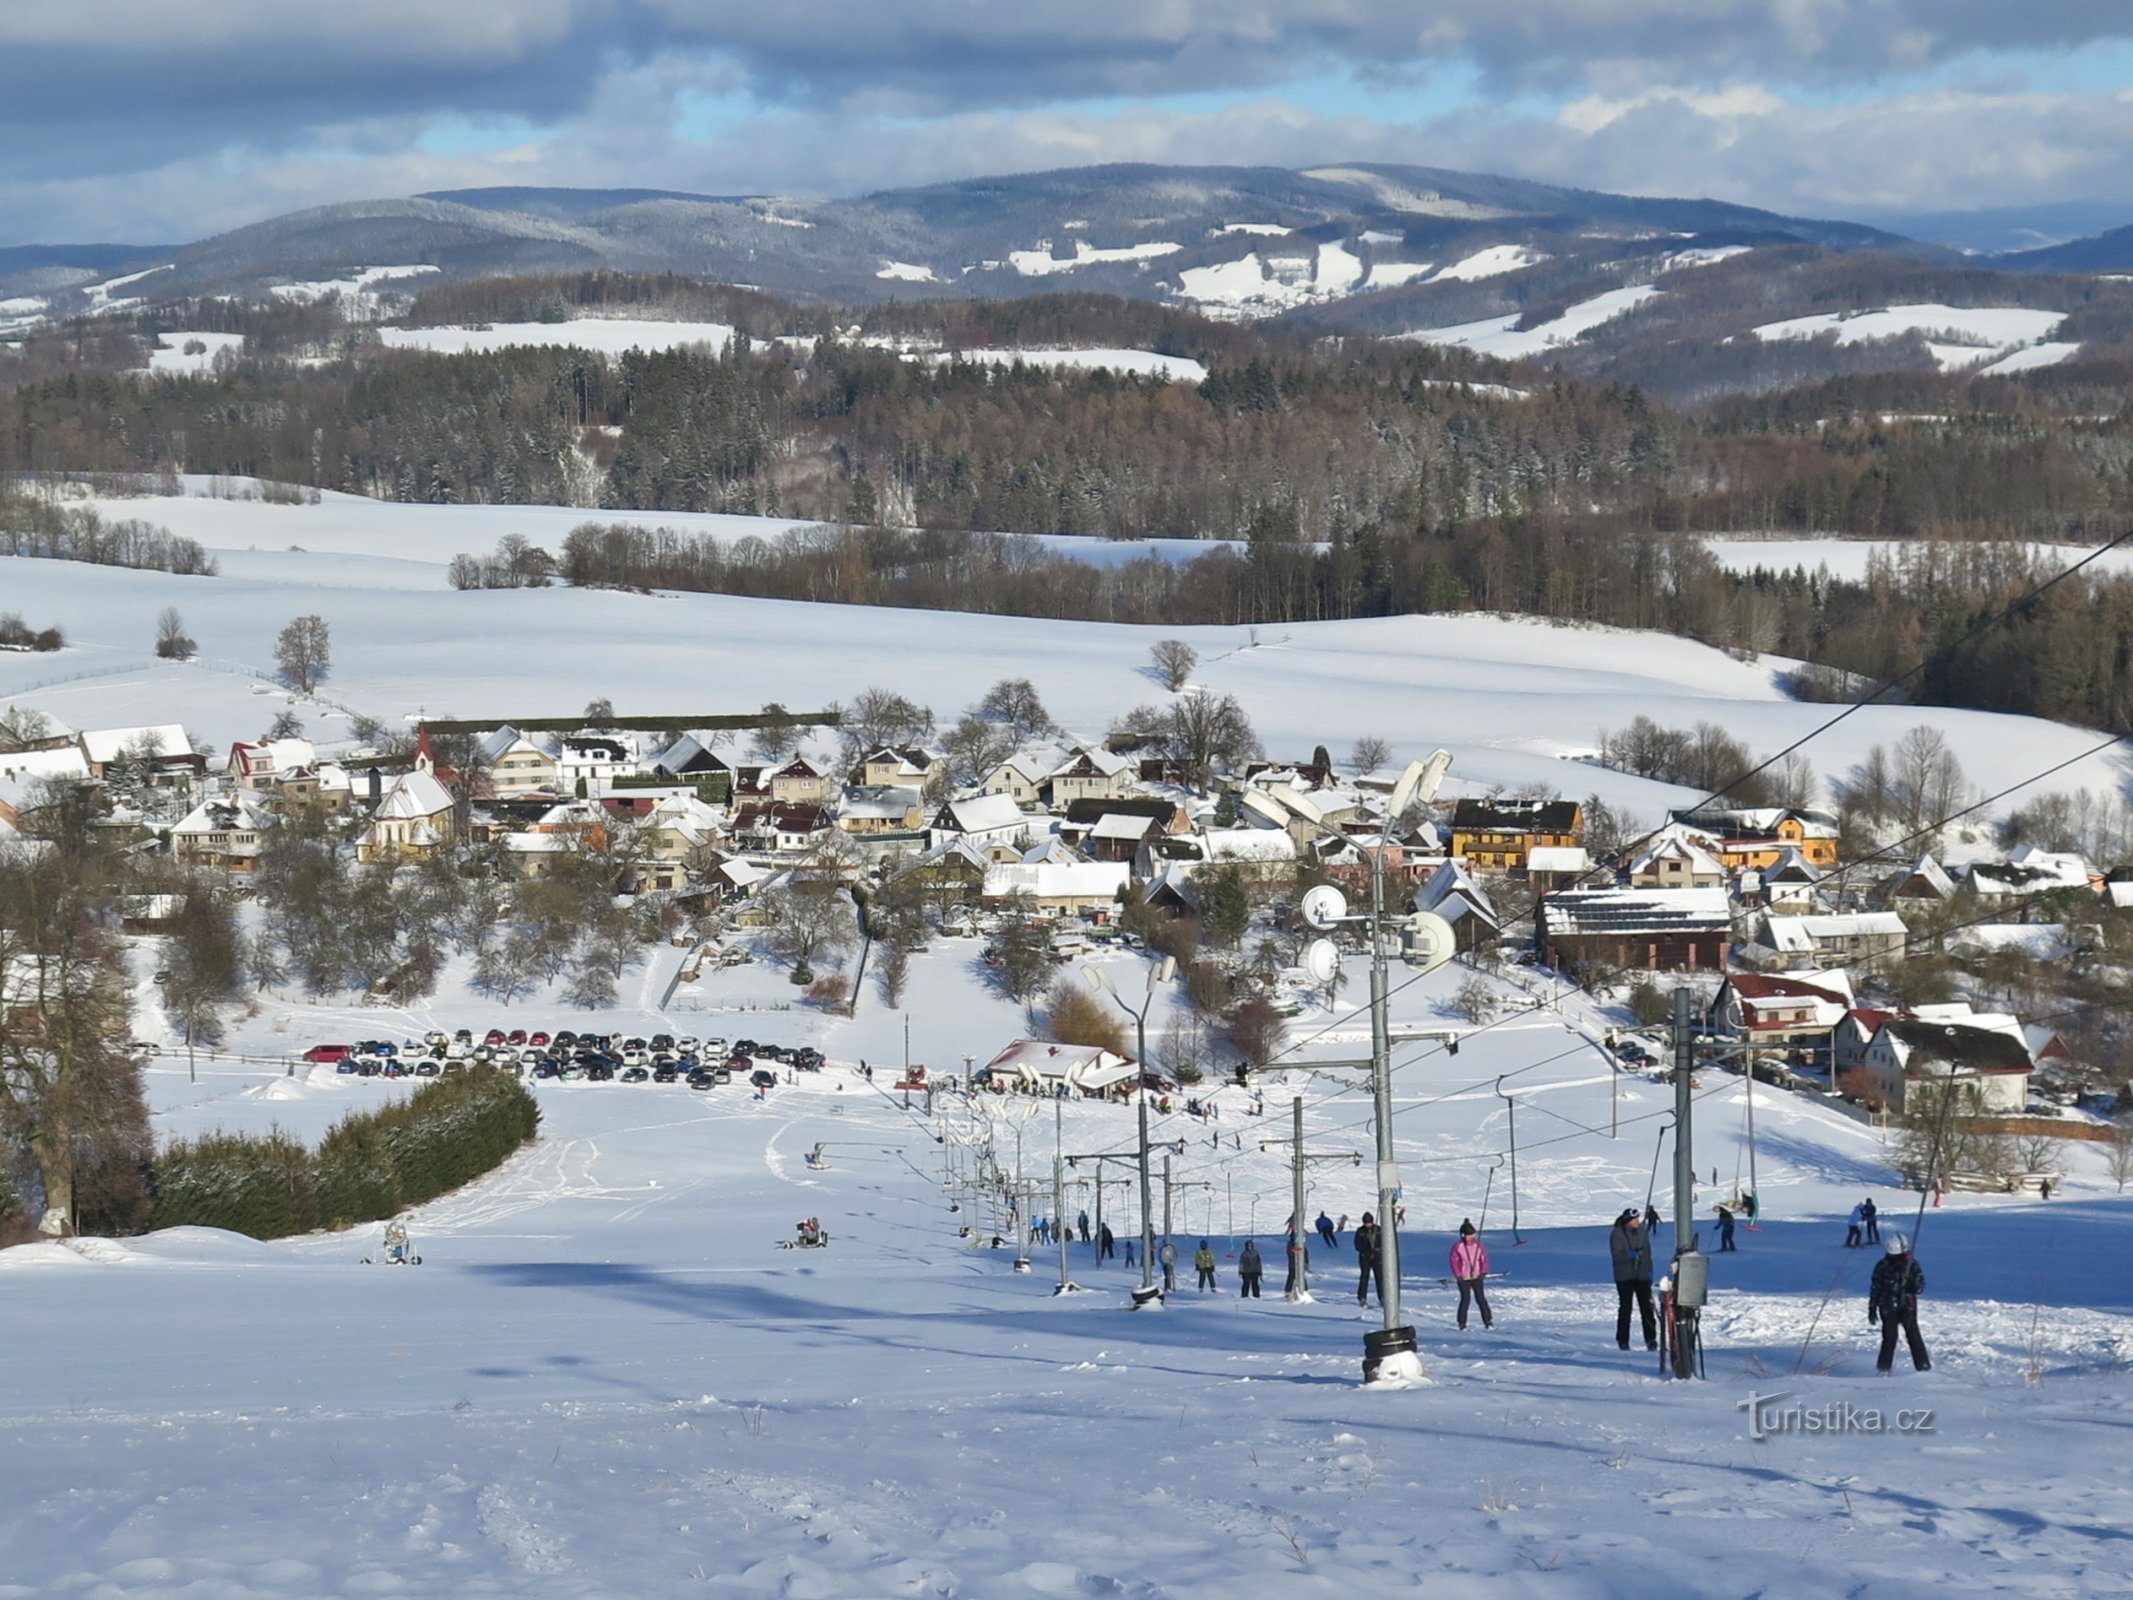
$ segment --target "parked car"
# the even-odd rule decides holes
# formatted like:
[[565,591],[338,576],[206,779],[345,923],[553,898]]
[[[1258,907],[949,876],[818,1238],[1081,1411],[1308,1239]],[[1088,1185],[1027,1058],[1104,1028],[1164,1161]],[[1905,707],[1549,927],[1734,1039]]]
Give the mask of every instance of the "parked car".
[[793,1066],[800,1070],[809,1071],[819,1071],[825,1063],[825,1059],[821,1052],[813,1047],[801,1047],[791,1053],[789,1058]]
[[585,1076],[588,1081],[600,1082],[613,1081],[616,1076],[616,1068],[603,1059],[597,1063],[589,1064],[585,1069]]
[[[653,1067],[651,1075],[653,1081],[663,1083],[675,1082],[681,1079],[685,1070],[679,1063],[669,1062]],[[686,1069],[689,1076],[693,1077],[697,1068]]]
[[423,1058],[415,1063],[413,1070],[414,1075],[424,1077],[433,1077],[441,1075],[443,1068],[441,1063],[433,1058]]
[[348,1044],[319,1044],[308,1048],[303,1054],[303,1059],[315,1063],[337,1063],[354,1053]]
[[764,1090],[775,1087],[778,1081],[775,1073],[765,1069],[758,1069],[750,1073],[749,1080],[751,1086]]
[[709,1072],[701,1069],[687,1074],[686,1083],[691,1090],[709,1090],[718,1080]]
[[550,1043],[550,1036],[546,1031],[536,1030],[528,1034],[525,1042],[530,1045],[538,1047],[547,1047]]
[[525,1029],[514,1029],[509,1031],[503,1042],[513,1046],[525,1045],[528,1041],[528,1035]]
[[651,1036],[648,1042],[649,1048],[656,1051],[673,1049],[675,1041],[672,1035],[664,1033],[658,1033]]
[[626,1083],[640,1083],[649,1081],[651,1074],[650,1070],[643,1066],[628,1066],[619,1075],[618,1081]]

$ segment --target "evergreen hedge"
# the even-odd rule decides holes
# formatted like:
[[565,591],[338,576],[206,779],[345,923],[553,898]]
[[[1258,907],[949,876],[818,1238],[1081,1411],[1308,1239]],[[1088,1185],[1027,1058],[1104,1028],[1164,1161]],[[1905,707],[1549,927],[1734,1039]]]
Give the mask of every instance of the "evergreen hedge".
[[315,1153],[278,1128],[262,1136],[216,1132],[177,1142],[159,1154],[155,1163],[156,1190],[153,1227],[209,1226],[270,1240],[323,1227],[336,1229],[389,1217],[404,1207],[431,1200],[491,1171],[538,1133],[539,1111],[534,1098],[515,1076],[479,1067],[425,1084],[407,1099],[344,1118],[329,1131]]

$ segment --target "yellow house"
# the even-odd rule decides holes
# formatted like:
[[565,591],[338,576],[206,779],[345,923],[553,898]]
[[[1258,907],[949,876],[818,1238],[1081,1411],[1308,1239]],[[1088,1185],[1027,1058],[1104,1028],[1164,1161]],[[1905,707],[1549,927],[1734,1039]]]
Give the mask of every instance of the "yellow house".
[[1474,799],[1458,801],[1453,814],[1451,853],[1484,870],[1518,871],[1526,869],[1529,850],[1535,847],[1575,847],[1582,843],[1582,807],[1576,800]]
[[1779,807],[1676,811],[1669,818],[1699,831],[1714,843],[1728,872],[1777,866],[1791,850],[1812,866],[1825,869],[1838,865],[1838,827],[1835,819],[1821,812]]

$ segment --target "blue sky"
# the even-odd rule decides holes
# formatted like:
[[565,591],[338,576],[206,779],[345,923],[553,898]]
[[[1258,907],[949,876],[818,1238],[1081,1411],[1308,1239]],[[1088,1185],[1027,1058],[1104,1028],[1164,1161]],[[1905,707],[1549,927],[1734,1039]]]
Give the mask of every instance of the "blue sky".
[[1708,195],[1798,213],[1858,216],[2095,201],[2133,204],[2133,7],[2115,0],[1439,0],[786,0],[490,0],[479,8],[410,0],[68,0],[67,5],[0,7],[0,242],[189,239],[308,204],[472,185],[528,183],[826,195],[998,172],[1112,160],[1310,165],[1366,160],[1442,165],[1636,193]]

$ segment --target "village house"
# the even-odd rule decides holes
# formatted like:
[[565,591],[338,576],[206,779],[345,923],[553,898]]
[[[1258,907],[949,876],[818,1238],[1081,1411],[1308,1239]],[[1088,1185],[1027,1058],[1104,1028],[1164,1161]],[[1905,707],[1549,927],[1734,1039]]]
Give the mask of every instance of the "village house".
[[1582,842],[1583,810],[1576,800],[1501,799],[1460,799],[1453,808],[1451,853],[1481,869],[1514,872],[1525,871],[1531,848],[1579,846]]
[[1462,861],[1442,862],[1417,890],[1412,903],[1415,910],[1439,916],[1452,925],[1458,950],[1469,952],[1499,942],[1502,922],[1489,898]]
[[1054,810],[1063,810],[1078,800],[1111,800],[1124,798],[1139,792],[1136,762],[1098,747],[1079,746],[1068,759],[1048,772],[1043,779],[1044,794]]
[[1838,824],[1834,817],[1819,811],[1788,807],[1702,808],[1670,812],[1668,820],[1704,834],[1715,843],[1726,870],[1764,869],[1777,863],[1788,848],[1796,850],[1809,864],[1826,869],[1838,865]]
[[628,734],[576,733],[563,736],[555,746],[557,792],[598,796],[619,778],[637,775],[640,766],[633,739]]
[[486,773],[489,796],[506,799],[535,794],[554,795],[562,779],[555,752],[507,725],[486,737],[479,746],[480,759]]
[[1130,883],[1130,869],[1123,863],[1095,862],[1063,863],[1014,863],[988,865],[982,884],[981,900],[996,907],[1016,895],[1029,895],[1038,911],[1058,915],[1102,914],[1117,909],[1120,892]]
[[1719,888],[1727,882],[1728,871],[1717,852],[1715,841],[1692,830],[1671,824],[1648,837],[1632,856],[1625,873],[1630,886],[1641,889]]
[[787,806],[809,805],[824,806],[832,799],[834,785],[829,774],[803,757],[796,757],[762,775],[761,785],[774,803]]
[[975,1075],[977,1082],[996,1082],[1034,1093],[1056,1093],[1062,1088],[1072,1095],[1097,1096],[1129,1087],[1140,1077],[1140,1066],[1131,1059],[1098,1047],[1016,1039],[987,1062]]
[[180,864],[247,874],[257,865],[263,834],[278,824],[278,819],[259,795],[239,789],[204,800],[169,830],[171,857]]
[[1904,903],[1943,904],[1953,899],[1957,891],[1955,881],[1929,852],[1907,869],[1891,876],[1879,888],[1877,898],[1892,909],[1901,909]]
[[1974,1096],[1974,1109],[1983,1114],[2017,1114],[2025,1109],[2032,1063],[2026,1044],[2018,1035],[1972,1022],[1934,1021],[1917,1018],[1891,1018],[1880,1027],[1864,1052],[1847,1090],[1899,1114],[1904,1110],[1908,1087],[1924,1079],[1951,1081]]
[[1011,755],[996,764],[979,778],[974,788],[978,796],[1006,795],[1018,808],[1035,806],[1041,802],[1045,777],[1057,763],[1052,752],[1027,749]]
[[1894,911],[1867,912],[1782,915],[1771,911],[1762,917],[1758,943],[1780,957],[1805,957],[1822,967],[1835,967],[1903,954],[1908,932],[1902,917]]
[[948,801],[937,810],[928,832],[929,847],[958,837],[980,848],[995,845],[1013,847],[1019,855],[1019,841],[1034,833],[1032,819],[1025,815],[1014,799],[1004,792],[993,792],[970,798]]
[[855,787],[846,791],[835,812],[836,824],[845,833],[858,837],[919,834],[925,827],[927,811],[920,789],[908,786],[884,786],[875,788]]
[[2059,891],[2103,892],[2104,877],[2093,870],[2083,857],[2072,853],[2046,851],[2027,844],[2012,852],[2004,862],[1981,861],[1971,864],[1964,886],[1972,896],[1987,900],[2024,900]]
[[109,778],[113,765],[127,759],[145,764],[149,782],[160,785],[195,782],[205,776],[206,756],[194,750],[183,726],[175,724],[85,731],[79,737],[80,748],[92,776],[99,781]]
[[0,753],[0,780],[18,780],[24,787],[39,782],[53,785],[86,784],[93,782],[87,761],[78,746],[70,743],[62,746]]
[[1781,974],[1729,973],[1706,1011],[1711,1027],[1758,1047],[1787,1049],[1807,1045],[1819,1049],[1853,1011],[1854,999],[1848,974],[1842,972]]
[[907,787],[921,790],[944,775],[947,765],[945,756],[918,746],[882,747],[864,757],[857,768],[854,781],[863,788]]
[[934,846],[896,873],[895,881],[914,888],[937,905],[974,903],[980,895],[987,872],[995,864],[965,840],[957,836]]
[[1593,874],[1594,864],[1587,849],[1581,846],[1543,846],[1531,847],[1527,854],[1527,876],[1535,892],[1544,894],[1558,889],[1575,887]]
[[266,792],[278,789],[289,773],[315,768],[318,760],[315,747],[309,739],[293,737],[255,741],[239,741],[232,745],[226,769],[229,781],[236,789],[254,792]]
[[1537,901],[1535,944],[1545,966],[1573,971],[1595,963],[1628,970],[1723,971],[1731,930],[1731,909],[1723,889],[1640,890],[1621,888],[1562,890]]
[[799,855],[813,849],[833,828],[832,818],[821,805],[804,804],[754,803],[735,808],[729,828],[734,839],[756,854]]

